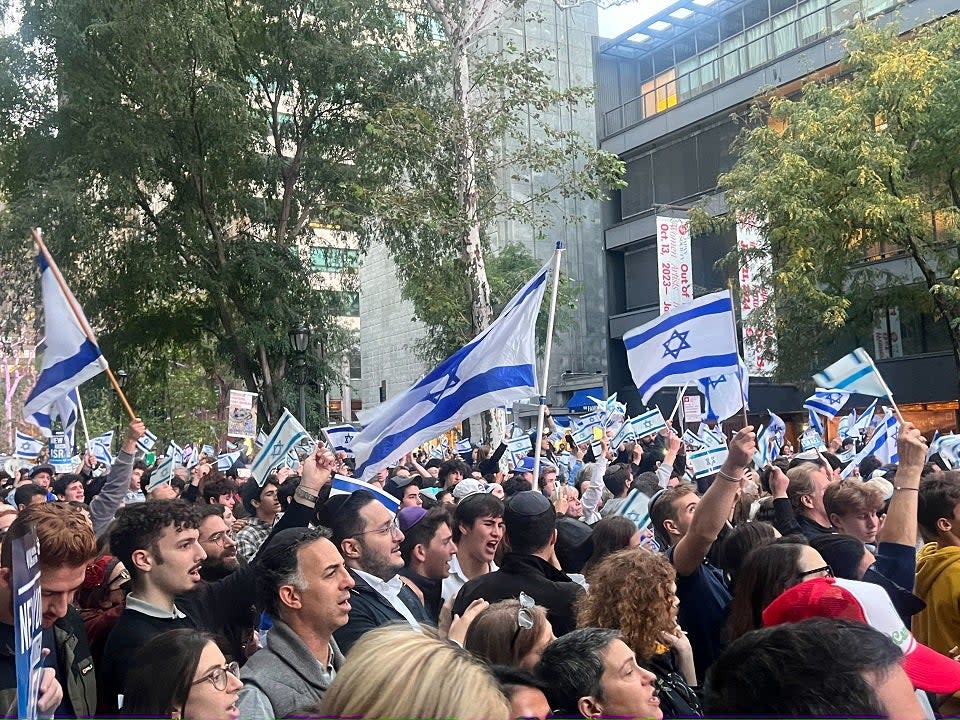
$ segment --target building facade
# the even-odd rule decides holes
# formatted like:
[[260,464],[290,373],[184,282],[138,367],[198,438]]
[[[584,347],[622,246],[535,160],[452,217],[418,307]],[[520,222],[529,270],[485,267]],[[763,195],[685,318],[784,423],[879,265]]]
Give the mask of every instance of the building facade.
[[[607,278],[609,386],[637,410],[641,405],[629,373],[622,335],[659,314],[655,217],[659,214],[674,214],[708,198],[711,211],[719,214],[727,211],[716,179],[736,163],[731,144],[740,129],[731,115],[747,110],[756,98],[773,87],[786,95],[797,91],[807,80],[834,71],[844,56],[842,33],[860,18],[897,24],[901,33],[960,9],[959,0],[682,0],[612,40],[597,42],[596,53],[599,140],[601,148],[618,154],[626,165],[628,186],[604,205],[602,212]],[[956,375],[945,327],[928,315],[903,316],[893,307],[864,329],[851,329],[844,341],[845,352],[861,344],[872,353],[905,414],[926,429],[955,425],[957,404]],[[692,239],[692,260],[695,295],[726,288],[729,278],[714,265],[735,245],[735,231]],[[800,388],[754,377],[751,387],[751,406],[755,412],[798,410],[805,395]],[[905,285],[918,281],[912,260],[878,247],[864,262],[894,273]],[[669,411],[676,396],[664,392],[654,401]]]
[[[548,395],[552,404],[564,406],[578,389],[591,388],[605,389],[607,355],[604,268],[599,202],[562,198],[552,225],[541,238],[528,226],[513,222],[501,222],[487,230],[494,250],[509,244],[521,244],[544,262],[553,254],[556,241],[564,243],[562,271],[576,282],[579,294],[574,316],[568,326],[557,329],[550,373]],[[360,270],[360,303],[363,320],[359,335],[362,376],[360,396],[366,409],[407,389],[429,370],[414,354],[418,342],[424,335],[424,327],[413,319],[412,307],[401,298],[395,266],[383,246],[374,245],[364,256]],[[500,30],[500,35],[525,48],[548,48],[556,58],[548,70],[556,89],[594,85],[593,40],[597,33],[597,10],[593,4],[562,10],[551,0],[530,0],[523,9],[529,16],[540,15],[542,22],[517,22]],[[553,119],[556,129],[575,130],[589,139],[597,136],[596,117],[593,107],[577,113],[556,113]],[[513,199],[526,197],[537,178],[517,178],[506,172],[498,181]],[[565,217],[583,217],[581,222],[567,223]]]

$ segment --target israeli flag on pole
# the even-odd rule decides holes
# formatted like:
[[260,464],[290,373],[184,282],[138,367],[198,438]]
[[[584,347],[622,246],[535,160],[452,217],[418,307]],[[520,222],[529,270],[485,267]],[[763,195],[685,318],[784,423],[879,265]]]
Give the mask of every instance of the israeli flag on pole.
[[824,430],[824,426],[817,413],[808,408],[808,413],[810,428],[815,432],[822,437]]
[[368,492],[384,505],[391,513],[396,514],[400,508],[399,500],[375,486],[363,481],[337,474],[335,474],[331,482],[330,497],[338,495],[348,495],[359,490]]
[[848,433],[855,436],[866,433],[868,429],[874,424],[874,419],[877,403],[875,399],[871,404],[849,428]]
[[[59,271],[55,265],[49,264],[41,253],[37,260],[41,273],[41,281],[44,311],[44,322],[46,338],[41,372],[23,407],[24,417],[45,412],[65,395],[85,381],[106,370],[108,365],[95,342],[87,337],[84,326],[89,327],[80,307],[68,289],[66,296],[57,281]],[[81,315],[83,326],[71,306]]]
[[896,444],[899,432],[899,423],[897,423],[896,418],[891,415],[878,429],[860,452],[856,454],[849,464],[841,472],[841,479],[848,477],[855,467],[867,457],[873,455],[884,464],[898,461],[898,454],[896,448]]
[[358,432],[354,426],[349,424],[342,424],[323,428],[322,431],[329,442],[331,447],[336,451],[341,451],[352,455],[351,445]]
[[803,402],[803,406],[814,413],[820,413],[832,419],[837,415],[849,399],[850,393],[840,390],[833,390],[817,388],[814,394]]
[[469,438],[465,438],[457,441],[455,447],[456,452],[459,454],[466,454],[472,452],[472,447],[471,442]]
[[183,452],[181,447],[176,442],[171,440],[166,451],[165,456],[173,458],[174,462],[179,465],[183,463]]
[[770,418],[767,428],[768,436],[772,441],[771,454],[770,459],[774,460],[779,454],[780,449],[784,446],[786,427],[784,421],[777,415],[768,409],[768,413]]
[[239,451],[224,454],[217,456],[217,470],[222,471],[229,470],[241,456],[241,452]]
[[172,456],[168,456],[158,463],[151,472],[148,484],[146,488],[146,492],[150,492],[161,485],[171,483],[174,473],[175,460]]
[[686,429],[680,439],[688,446],[694,449],[698,449],[704,447],[704,443],[702,439],[690,430]]
[[768,465],[771,459],[770,456],[770,437],[767,430],[767,426],[761,426],[757,432],[757,440],[756,438],[757,449],[754,454],[754,463],[755,467],[758,471]]
[[939,438],[938,451],[942,459],[949,469],[954,469],[960,468],[960,435],[949,434]]
[[283,414],[274,427],[263,446],[254,459],[251,469],[251,476],[255,478],[258,484],[262,487],[271,470],[283,464],[288,453],[304,439],[310,439],[309,435],[288,409],[285,408]]
[[636,437],[643,437],[647,435],[653,434],[667,427],[666,423],[659,408],[657,407],[631,420],[632,429]]
[[37,426],[44,437],[52,437],[54,421],[59,419],[64,433],[71,448],[75,447],[75,428],[79,414],[79,401],[77,388],[73,388],[66,394],[62,396],[44,411],[36,412],[24,418],[26,422],[31,423]]
[[267,434],[263,430],[259,430],[255,445],[257,449],[261,449],[268,439]]
[[820,372],[812,377],[819,387],[830,389],[836,389],[878,397],[887,397],[888,393],[870,356],[863,348],[858,348]]
[[695,478],[713,475],[721,469],[728,456],[728,449],[725,445],[716,447],[710,448],[695,451],[687,455],[687,461],[693,468]]
[[109,465],[113,464],[114,459],[111,453],[111,448],[115,431],[111,430],[92,439],[91,440],[88,447],[93,453],[97,461]]
[[137,448],[146,453],[150,452],[156,444],[157,436],[147,429],[146,429],[144,435],[137,442]]
[[702,446],[707,448],[726,446],[727,440],[722,431],[718,429],[710,429],[705,422],[699,425],[698,430],[698,436]]
[[208,444],[204,444],[201,449],[201,455],[209,458],[213,458],[217,456],[216,450],[213,446]]
[[619,447],[625,443],[634,441],[636,438],[636,434],[634,430],[632,421],[626,420],[621,426],[612,439],[610,445],[611,449],[619,449]]
[[45,446],[43,441],[34,438],[28,434],[18,430],[16,433],[16,449],[15,454],[17,458],[32,461],[36,461]]
[[632,376],[645,405],[660,387],[671,385],[679,386],[703,378],[738,372],[739,362],[732,301],[728,291],[703,296],[667,312],[655,319],[625,334],[623,339]]
[[535,325],[547,281],[554,263],[546,263],[506,306],[496,321],[467,345],[453,354],[412,387],[377,407],[352,445],[357,463],[356,474],[367,479],[402,455],[468,417],[483,411],[539,395],[535,365],[536,361]]
[[707,419],[721,422],[731,417],[745,407],[749,408],[748,402],[749,392],[749,375],[743,360],[738,357],[739,366],[736,373],[727,373],[707,378],[702,378],[697,381],[700,390],[706,400]]

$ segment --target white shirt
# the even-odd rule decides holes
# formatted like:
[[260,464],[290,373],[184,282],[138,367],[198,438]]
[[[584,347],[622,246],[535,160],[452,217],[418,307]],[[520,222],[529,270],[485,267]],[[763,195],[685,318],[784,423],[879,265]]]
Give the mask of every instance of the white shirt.
[[[442,587],[441,594],[444,604],[451,598],[456,596],[460,590],[470,579],[466,577],[459,563],[457,554],[448,562],[449,576],[442,581]],[[493,572],[498,570],[498,566],[491,560],[489,572]]]
[[405,618],[414,630],[420,631],[421,627],[408,608],[398,596],[404,585],[399,575],[395,575],[390,581],[385,582],[381,579],[360,570],[354,569],[355,573],[389,602],[392,607]]

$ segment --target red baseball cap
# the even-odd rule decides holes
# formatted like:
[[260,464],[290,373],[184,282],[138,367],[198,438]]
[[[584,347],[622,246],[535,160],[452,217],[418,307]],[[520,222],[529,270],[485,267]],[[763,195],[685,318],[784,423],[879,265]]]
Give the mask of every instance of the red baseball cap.
[[766,627],[818,617],[853,620],[866,624],[888,636],[904,654],[903,668],[916,689],[936,693],[953,693],[960,690],[960,663],[916,641],[897,613],[886,591],[878,585],[859,581],[831,578],[817,578],[791,587],[774,600],[762,613],[763,623]]

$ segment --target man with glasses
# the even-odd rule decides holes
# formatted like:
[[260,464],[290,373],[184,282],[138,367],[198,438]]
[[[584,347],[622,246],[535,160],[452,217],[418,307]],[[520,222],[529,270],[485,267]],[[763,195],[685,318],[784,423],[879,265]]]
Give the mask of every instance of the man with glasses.
[[429,623],[424,607],[411,588],[404,583],[398,574],[404,563],[400,548],[404,536],[400,529],[398,518],[369,492],[359,490],[349,495],[332,497],[327,506],[331,519],[332,539],[343,557],[355,584],[351,591],[349,621],[334,633],[338,645],[344,653],[366,632],[392,622],[405,622],[418,631],[421,623]]

